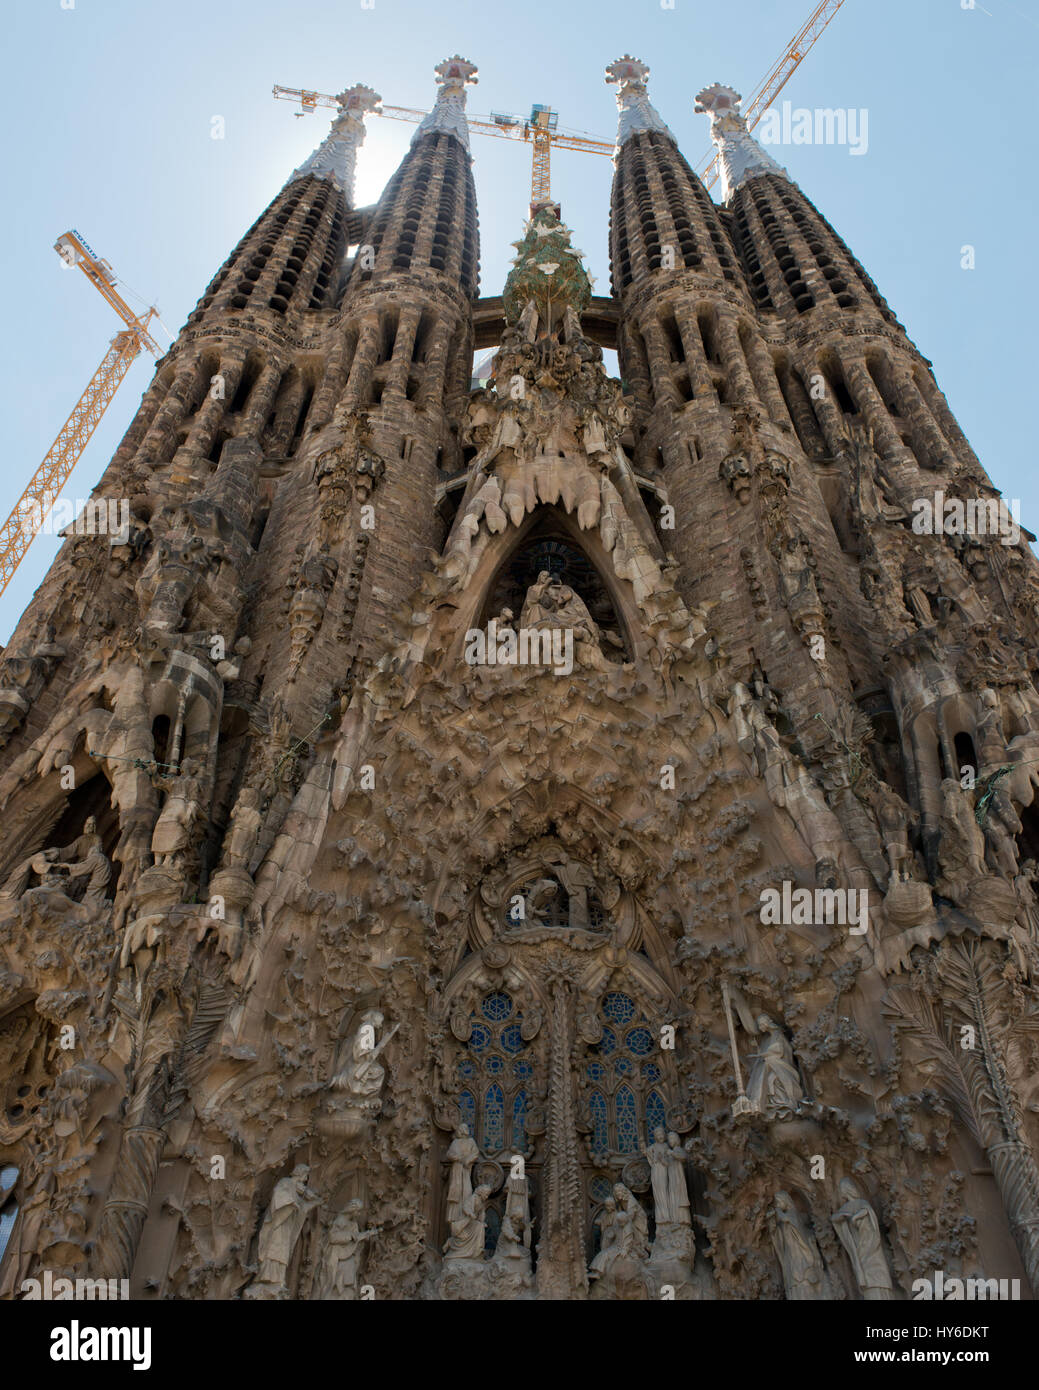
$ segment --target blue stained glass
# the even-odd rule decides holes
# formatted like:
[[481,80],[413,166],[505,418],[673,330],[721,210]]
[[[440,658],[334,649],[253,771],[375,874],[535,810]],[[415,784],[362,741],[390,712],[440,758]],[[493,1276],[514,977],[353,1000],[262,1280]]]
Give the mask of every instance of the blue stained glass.
[[491,1030],[484,1025],[478,1023],[473,1026],[468,1045],[473,1052],[481,1052],[490,1045],[492,1038]]
[[590,1193],[592,1200],[598,1203],[604,1202],[612,1194],[612,1185],[610,1179],[602,1176],[598,1176],[592,1179],[590,1186]]
[[512,1115],[512,1144],[515,1152],[523,1152],[526,1147],[526,1139],[525,1128],[527,1099],[525,1091],[521,1090],[516,1095],[513,1102]]
[[513,1008],[513,1002],[510,996],[503,992],[496,992],[485,997],[481,1004],[481,1011],[486,1019],[492,1022],[500,1022],[509,1017]]
[[642,1074],[645,1080],[651,1083],[659,1081],[662,1074],[660,1067],[654,1063],[645,1063],[642,1067]]
[[596,1153],[606,1153],[609,1148],[608,1115],[607,1103],[602,1093],[598,1091],[593,1091],[590,1098],[589,1106],[593,1127],[591,1150]]
[[504,1062],[502,1058],[495,1054],[491,1054],[485,1059],[484,1064],[486,1071],[492,1075],[500,1075],[504,1070]]
[[495,1084],[487,1088],[484,1101],[483,1128],[483,1149],[488,1152],[496,1152],[504,1148],[504,1095],[501,1087]]
[[633,1065],[630,1059],[625,1057],[620,1057],[614,1064],[616,1073],[620,1075],[628,1075],[632,1073],[633,1069]]
[[628,1023],[635,1015],[635,1006],[633,1000],[625,994],[618,992],[611,992],[604,996],[602,1004],[602,1013],[608,1018],[619,1024]]
[[512,1023],[503,1028],[500,1035],[500,1044],[505,1051],[511,1054],[520,1052],[525,1045],[518,1022]]
[[647,1138],[652,1139],[654,1130],[658,1127],[666,1129],[666,1110],[663,1100],[656,1091],[651,1091],[646,1098],[646,1120]]
[[457,1102],[462,1122],[468,1124],[471,1134],[475,1134],[475,1125],[476,1105],[474,1096],[469,1090],[464,1090],[459,1094]]
[[617,1049],[617,1040],[616,1035],[612,1029],[604,1026],[602,1038],[596,1046],[599,1053],[603,1056],[608,1056]]
[[468,1057],[463,1057],[458,1064],[457,1071],[460,1078],[470,1078],[475,1074],[476,1068],[472,1058]]
[[639,1151],[638,1119],[634,1093],[627,1086],[623,1086],[616,1092],[616,1103],[617,1146],[620,1153],[630,1153]]
[[533,1073],[533,1065],[529,1060],[521,1059],[513,1063],[513,1073],[517,1078],[524,1079],[529,1078]]
[[644,1028],[636,1028],[627,1034],[625,1041],[629,1050],[636,1055],[642,1056],[648,1054],[653,1050],[654,1042],[653,1037],[649,1030]]
[[598,1081],[602,1080],[606,1073],[606,1068],[602,1063],[596,1062],[588,1063],[587,1070],[587,1074],[590,1079],[594,1081]]

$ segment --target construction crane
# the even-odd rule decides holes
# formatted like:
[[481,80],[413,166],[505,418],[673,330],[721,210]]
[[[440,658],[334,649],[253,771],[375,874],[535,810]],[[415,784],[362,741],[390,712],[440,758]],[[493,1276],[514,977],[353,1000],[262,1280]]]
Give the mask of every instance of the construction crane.
[[[553,145],[612,157],[616,150],[615,142],[605,142],[575,132],[558,129],[558,113],[549,107],[535,104],[527,118],[509,113],[492,112],[488,118],[468,117],[469,130],[498,138],[531,141],[532,147],[531,209],[551,203],[550,174],[551,149]],[[317,92],[274,85],[273,93],[276,98],[298,101],[303,109],[296,116],[314,111],[318,106],[338,108],[339,103],[336,97]],[[392,119],[418,123],[429,113],[421,110],[379,104],[374,114]]]
[[159,312],[151,306],[143,316],[136,315],[115,288],[116,278],[110,264],[92,251],[78,232],[72,230],[59,237],[54,248],[68,265],[78,265],[127,326],[115,336],[102,362],[0,531],[0,594],[3,593],[79,459],[117,389],[143,347],[158,356],[160,349],[148,330],[149,320]]
[[[531,211],[552,202],[550,188],[550,162],[552,146],[611,156],[616,152],[616,144],[558,128],[558,114],[550,107],[535,104],[528,118],[512,114],[492,112],[489,118],[473,117],[468,119],[469,129],[500,138],[530,140],[532,144]],[[745,112],[749,128],[753,129],[821,35],[845,0],[822,0],[756,89]],[[302,109],[296,115],[301,116],[322,107],[338,108],[339,103],[336,97],[314,91],[274,85],[274,97],[299,102]],[[427,113],[420,110],[379,104],[374,113],[387,118],[419,123]],[[712,153],[703,163],[699,174],[706,188],[712,187],[718,178],[717,156]]]
[[[753,130],[843,4],[845,0],[821,0],[806,23],[788,45],[783,54],[756,89],[743,113],[747,120],[749,130]],[[716,152],[706,157],[698,172],[705,187],[710,189],[720,176]]]

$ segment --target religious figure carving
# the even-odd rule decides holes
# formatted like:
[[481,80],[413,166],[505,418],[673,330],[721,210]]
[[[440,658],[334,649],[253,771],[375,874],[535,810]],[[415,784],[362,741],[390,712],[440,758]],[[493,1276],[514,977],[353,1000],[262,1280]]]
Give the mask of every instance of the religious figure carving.
[[511,1172],[506,1181],[506,1197],[505,1208],[493,1259],[508,1272],[514,1272],[522,1281],[529,1275],[531,1266],[530,1258],[531,1228],[528,1186],[526,1176]]
[[96,831],[96,819],[91,816],[85,821],[83,833],[69,845],[62,848],[51,847],[29,857],[16,868],[6,882],[0,896],[6,899],[16,899],[32,889],[31,880],[35,877],[38,881],[36,888],[45,892],[57,891],[74,900],[78,898],[84,879],[87,886],[82,901],[86,907],[93,909],[103,907],[106,902],[106,887],[111,877],[111,864],[101,847],[101,838]]
[[337,1068],[330,1083],[333,1089],[344,1092],[352,1102],[369,1107],[374,1100],[377,1105],[386,1070],[377,1060],[380,1053],[399,1028],[398,1023],[376,1045],[376,1031],[384,1022],[384,1015],[378,1010],[369,1010],[364,1013],[349,1043],[349,1055]]
[[863,1197],[853,1179],[843,1178],[839,1184],[839,1191],[845,1202],[833,1215],[832,1219],[839,1238],[849,1256],[855,1277],[864,1299],[871,1301],[889,1300],[894,1298],[892,1281],[883,1247],[878,1220],[872,1205]]
[[159,773],[153,764],[153,782],[168,793],[152,835],[152,848],[156,865],[176,869],[186,866],[191,856],[196,838],[196,825],[202,813],[203,780],[201,764],[195,758],[187,757],[182,762],[179,772],[169,775]]
[[762,1040],[759,1050],[751,1054],[752,1064],[747,1085],[747,1096],[755,1110],[767,1116],[786,1116],[796,1111],[805,1097],[791,1047],[779,1025],[764,1012],[755,1020]]
[[913,878],[914,859],[908,843],[908,828],[912,813],[908,805],[884,781],[878,781],[871,790],[870,797],[880,828],[890,868],[890,884]]
[[451,1165],[448,1189],[446,1214],[448,1225],[464,1219],[466,1204],[472,1192],[472,1169],[479,1156],[479,1148],[473,1138],[468,1124],[463,1122],[458,1126],[446,1156]]
[[658,1243],[666,1228],[680,1227],[691,1229],[690,1207],[685,1172],[685,1157],[677,1134],[665,1132],[664,1128],[659,1126],[654,1130],[653,1141],[644,1151],[650,1167],[656,1227]]
[[482,1260],[484,1253],[486,1224],[485,1211],[487,1202],[491,1194],[491,1187],[487,1184],[481,1184],[474,1190],[470,1190],[454,1208],[449,1218],[450,1235],[445,1245],[445,1260]]
[[260,789],[246,784],[241,789],[232,811],[230,824],[222,855],[222,865],[227,868],[234,868],[249,872],[262,822]]
[[554,628],[572,631],[575,650],[575,661],[580,666],[603,670],[609,665],[601,650],[601,633],[580,596],[548,571],[541,571],[535,584],[528,589],[520,617],[520,627],[529,629]]
[[335,1217],[327,1233],[322,1254],[317,1297],[323,1300],[343,1300],[352,1301],[357,1299],[361,1247],[365,1241],[372,1239],[381,1233],[380,1226],[361,1231],[359,1220],[364,1205],[360,1198],[354,1198]]
[[613,1188],[611,1197],[606,1200],[600,1221],[601,1247],[590,1266],[590,1277],[614,1287],[618,1280],[630,1281],[649,1252],[647,1217],[636,1197],[623,1183],[616,1183]]
[[291,1175],[281,1179],[275,1186],[259,1235],[258,1248],[258,1273],[246,1292],[249,1297],[287,1297],[286,1278],[295,1248],[309,1214],[320,1201],[320,1196],[308,1187],[309,1167],[305,1163],[296,1166]]
[[802,1301],[819,1299],[827,1297],[824,1266],[816,1241],[798,1212],[790,1195],[783,1190],[775,1194],[770,1223],[772,1241],[782,1269],[786,1298],[790,1301]]
[[942,805],[940,824],[941,837],[938,850],[939,865],[949,887],[956,893],[962,892],[969,883],[986,876],[985,857],[985,837],[975,818],[973,800],[954,778],[946,778],[941,783]]

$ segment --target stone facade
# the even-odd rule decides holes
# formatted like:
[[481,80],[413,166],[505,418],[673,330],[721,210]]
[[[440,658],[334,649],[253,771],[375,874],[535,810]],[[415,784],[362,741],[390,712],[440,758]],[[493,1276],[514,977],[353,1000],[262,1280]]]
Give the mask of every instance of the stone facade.
[[[127,1279],[134,1297],[178,1299],[908,1299],[920,1279],[1009,1279],[1039,1289],[1038,702],[1039,570],[919,354],[859,263],[786,172],[753,144],[731,87],[700,92],[723,161],[725,204],[713,204],[648,99],[645,65],[626,56],[607,69],[621,112],[611,219],[612,296],[597,299],[554,207],[534,208],[501,298],[478,298],[476,205],[463,106],[475,68],[458,56],[439,65],[437,102],[375,207],[353,206],[353,170],[372,90],[345,91],[332,131],[235,248],[164,360],[96,494],[131,506],[126,534],[70,536],[18,627],[0,666],[0,1086],[0,1295],[16,1298],[30,1277]],[[937,495],[990,526],[921,528],[921,502]],[[472,353],[498,345],[492,384],[470,391]],[[623,380],[605,374],[602,347],[617,347]]]

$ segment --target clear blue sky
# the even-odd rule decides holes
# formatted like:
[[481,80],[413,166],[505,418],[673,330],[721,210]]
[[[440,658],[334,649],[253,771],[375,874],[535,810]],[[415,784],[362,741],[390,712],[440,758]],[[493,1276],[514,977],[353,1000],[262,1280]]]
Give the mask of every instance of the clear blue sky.
[[[0,510],[6,516],[103,356],[119,321],[79,271],[64,269],[52,247],[57,235],[74,226],[176,333],[215,270],[283,181],[328,129],[325,112],[299,119],[269,92],[274,83],[334,92],[362,80],[391,104],[428,108],[434,97],[433,66],[456,51],[479,65],[481,79],[468,100],[473,114],[551,103],[565,126],[613,139],[616,107],[602,69],[625,52],[651,65],[650,95],[694,167],[709,148],[706,118],[692,112],[699,87],[722,80],[750,94],[812,10],[815,0],[675,0],[671,10],[654,0],[376,0],[368,10],[357,0],[181,0],[164,4],[122,0],[6,0],[7,63],[3,91],[8,213],[0,225],[6,280]],[[870,150],[860,158],[837,146],[771,149],[856,252],[926,357],[986,468],[1007,497],[1020,497],[1024,523],[1039,532],[1039,491],[1032,438],[1037,311],[1034,104],[1039,38],[1038,0],[986,0],[965,11],[960,0],[848,0],[782,95],[796,106],[868,109]],[[482,293],[499,294],[528,201],[529,148],[473,137],[480,210]],[[607,158],[560,151],[554,156],[553,189],[601,293],[609,293],[607,242],[611,163]],[[104,470],[151,377],[152,360],[134,365],[64,492],[85,497]],[[371,117],[359,167],[358,200],[373,202],[405,150],[415,127]],[[41,536],[0,601],[0,642],[7,638],[61,543]],[[976,247],[977,269],[960,269],[960,247]],[[225,118],[226,139],[210,139],[213,115]]]

